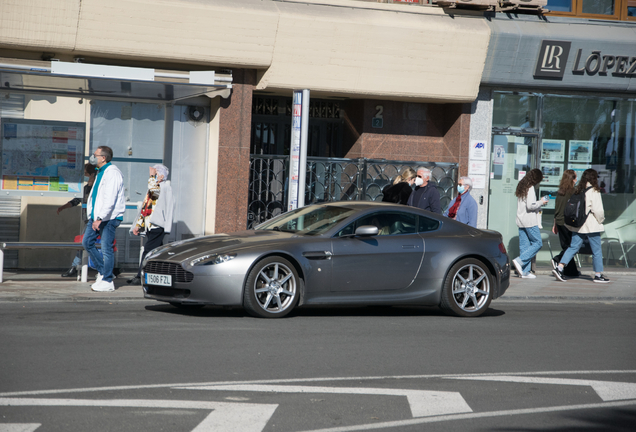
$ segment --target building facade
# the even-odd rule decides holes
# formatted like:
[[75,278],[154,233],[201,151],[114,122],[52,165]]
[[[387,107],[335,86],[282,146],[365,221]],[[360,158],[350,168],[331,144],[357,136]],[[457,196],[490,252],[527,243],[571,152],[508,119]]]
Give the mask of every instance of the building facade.
[[[450,202],[458,175],[472,175],[478,180],[472,193],[479,203],[479,227],[504,230],[505,212],[492,211],[504,203],[491,197],[513,186],[523,168],[543,165],[537,157],[543,139],[565,140],[564,155],[571,140],[597,142],[580,134],[562,138],[559,132],[568,119],[556,120],[551,130],[542,122],[548,112],[562,113],[574,96],[594,100],[612,95],[618,104],[617,117],[617,162],[609,183],[632,181],[624,161],[633,158],[633,142],[627,132],[634,86],[629,76],[634,54],[627,38],[634,36],[631,24],[599,25],[600,45],[581,43],[567,22],[577,18],[548,18],[536,14],[514,20],[496,12],[441,8],[430,4],[341,0],[228,0],[147,2],[142,0],[101,2],[94,0],[9,0],[0,4],[0,108],[4,126],[37,130],[63,128],[67,136],[50,138],[55,152],[37,155],[43,165],[60,166],[60,157],[71,171],[23,169],[7,162],[11,152],[34,151],[3,140],[3,180],[0,217],[8,221],[0,235],[25,241],[69,241],[82,230],[78,208],[56,215],[56,208],[78,194],[79,167],[100,144],[115,150],[115,161],[125,175],[128,210],[117,237],[119,263],[135,265],[141,241],[127,232],[144,192],[149,164],[167,164],[178,201],[171,240],[241,230],[282,210],[286,185],[285,159],[289,152],[291,91],[309,88],[312,101],[308,155],[311,166],[306,190],[309,202],[338,199],[376,199],[382,187],[404,166],[433,165],[439,190]],[[533,77],[542,39],[572,42],[562,81]],[[57,268],[66,266],[72,255],[26,250],[5,265],[26,268]],[[505,178],[492,154],[502,146],[517,149],[516,136],[527,146],[527,160]],[[593,49],[612,56],[614,61],[602,59],[595,75],[584,69]],[[584,73],[571,73],[578,52]],[[600,164],[601,150],[594,147],[593,167]],[[555,37],[535,40],[547,28]],[[616,82],[608,85],[602,73],[609,73]],[[68,136],[84,144],[73,147]],[[618,209],[630,199],[623,194]],[[611,72],[624,71],[624,77],[612,76]],[[482,153],[472,150],[483,143]]]

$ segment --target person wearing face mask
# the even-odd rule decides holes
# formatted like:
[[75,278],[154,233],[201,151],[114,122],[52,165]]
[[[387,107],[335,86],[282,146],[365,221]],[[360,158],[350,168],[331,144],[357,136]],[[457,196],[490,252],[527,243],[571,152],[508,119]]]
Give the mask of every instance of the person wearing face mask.
[[421,179],[422,183],[420,187],[416,188],[414,192],[410,196],[407,203],[410,206],[416,207],[433,212],[433,213],[442,214],[439,193],[435,185],[429,183],[431,176],[431,170],[420,166],[417,171],[417,178]]
[[468,177],[460,177],[457,188],[458,194],[451,202],[448,209],[443,215],[473,227],[476,227],[477,223],[477,219],[478,207],[476,202],[472,196],[468,193],[472,188],[472,180]]
[[[87,203],[88,197],[95,180],[96,171],[95,166],[89,163],[86,163],[84,169],[84,180],[86,183],[84,186],[82,198],[74,198],[62,206],[58,207],[57,212],[58,216],[63,211],[72,207]],[[69,269],[60,276],[65,277],[76,277],[79,271],[77,270],[81,263],[82,252],[79,250]],[[88,222],[88,217],[86,208],[84,206],[81,211],[82,219],[85,226]]]
[[[149,252],[162,245],[164,236],[171,231],[175,204],[170,183],[167,179],[169,172],[167,167],[161,164],[157,164],[149,168],[148,190],[135,221],[131,230],[132,234],[145,236],[144,250],[142,256],[141,262]],[[141,263],[138,270],[137,275],[127,281],[128,284],[137,285],[141,285]]]
[[415,171],[411,168],[406,168],[401,174],[397,176],[392,184],[388,185],[383,188],[383,197],[382,201],[406,205],[412,192],[412,185],[415,184],[421,184],[422,180],[418,178]]
[[[97,166],[97,173],[87,201],[87,208],[88,222],[82,242],[85,249],[89,254],[98,273],[96,282],[90,287],[94,291],[106,292],[115,290],[113,282],[114,276],[113,272],[114,262],[114,243],[116,230],[122,220],[126,208],[124,191],[123,176],[120,170],[111,163],[113,152],[109,146],[99,146],[88,161],[92,164]],[[101,255],[95,246],[97,236],[101,236]]]

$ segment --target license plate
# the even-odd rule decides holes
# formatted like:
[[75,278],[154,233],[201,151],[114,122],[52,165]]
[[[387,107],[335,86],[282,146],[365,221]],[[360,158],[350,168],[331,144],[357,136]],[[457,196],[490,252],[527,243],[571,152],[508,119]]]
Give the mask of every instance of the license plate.
[[165,275],[157,274],[145,273],[145,282],[147,285],[172,286],[172,282],[171,275]]

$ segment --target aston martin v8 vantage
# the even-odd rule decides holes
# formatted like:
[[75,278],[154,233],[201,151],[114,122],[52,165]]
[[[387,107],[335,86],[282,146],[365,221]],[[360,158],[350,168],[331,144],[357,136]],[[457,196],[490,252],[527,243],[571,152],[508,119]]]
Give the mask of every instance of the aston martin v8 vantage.
[[310,205],[280,215],[250,230],[235,233],[214,235],[175,242],[151,251],[144,260],[142,278],[145,297],[169,303],[178,307],[199,307],[205,305],[243,307],[249,314],[259,317],[283,317],[297,307],[317,305],[325,306],[400,305],[436,305],[449,314],[459,316],[478,316],[485,312],[492,300],[503,295],[509,285],[510,263],[500,233],[493,231],[476,229],[437,214],[402,205],[357,201]]

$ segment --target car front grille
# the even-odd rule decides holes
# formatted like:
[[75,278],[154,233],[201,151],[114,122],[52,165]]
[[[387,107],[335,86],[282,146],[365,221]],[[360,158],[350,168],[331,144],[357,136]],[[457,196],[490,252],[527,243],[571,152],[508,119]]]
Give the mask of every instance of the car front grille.
[[180,283],[188,283],[192,281],[194,277],[194,274],[186,270],[179,264],[160,261],[150,261],[145,265],[144,270],[145,273],[149,273],[167,275],[171,275],[173,279],[173,282]]

